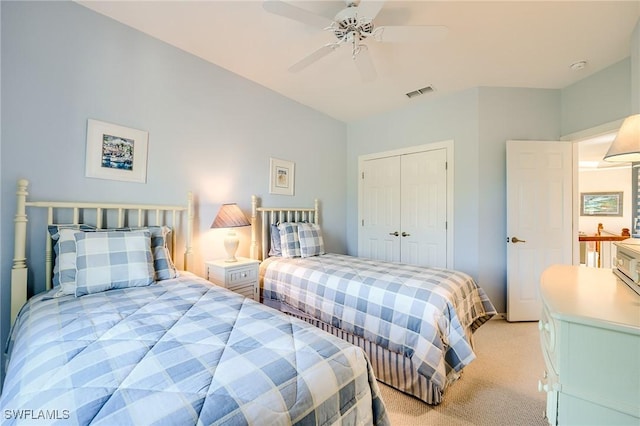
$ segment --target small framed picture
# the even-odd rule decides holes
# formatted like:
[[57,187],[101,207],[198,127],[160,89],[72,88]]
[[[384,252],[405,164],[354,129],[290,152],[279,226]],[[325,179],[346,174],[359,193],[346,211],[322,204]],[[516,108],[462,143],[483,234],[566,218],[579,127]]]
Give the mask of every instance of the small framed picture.
[[290,195],[294,195],[295,165],[293,162],[272,158],[270,160],[270,194]]
[[623,216],[623,192],[619,192],[591,192],[581,193],[581,216]]
[[89,119],[87,126],[86,155],[86,177],[141,183],[146,183],[147,165],[148,132],[125,127],[110,123]]

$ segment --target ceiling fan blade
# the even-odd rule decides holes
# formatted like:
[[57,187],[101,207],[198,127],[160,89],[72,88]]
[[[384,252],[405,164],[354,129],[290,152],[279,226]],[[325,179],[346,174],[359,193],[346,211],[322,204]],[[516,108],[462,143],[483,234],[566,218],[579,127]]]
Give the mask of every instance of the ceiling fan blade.
[[375,80],[377,76],[376,70],[366,45],[361,45],[359,53],[355,56],[354,61],[363,81],[368,82]]
[[317,28],[324,29],[332,24],[332,20],[320,15],[318,15],[280,0],[263,0],[263,8],[268,12],[294,20],[298,21]]
[[358,16],[361,17],[367,18],[372,20],[376,17],[383,7],[385,2],[381,0],[360,0],[360,3],[358,5]]
[[376,28],[374,36],[375,40],[383,42],[429,42],[441,40],[447,35],[449,29],[445,26],[382,26]]
[[327,55],[335,50],[339,46],[336,44],[327,44],[308,55],[296,63],[289,67],[289,72],[298,72],[315,62]]

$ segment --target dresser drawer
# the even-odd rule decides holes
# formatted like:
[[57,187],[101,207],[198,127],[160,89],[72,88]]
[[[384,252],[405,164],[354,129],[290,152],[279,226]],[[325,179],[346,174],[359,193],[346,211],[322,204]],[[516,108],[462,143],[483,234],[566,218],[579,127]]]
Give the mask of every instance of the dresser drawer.
[[550,374],[554,376],[558,376],[558,353],[557,349],[558,343],[558,325],[553,318],[552,318],[546,305],[543,305],[543,309],[541,314],[541,318],[538,324],[539,328],[542,351],[545,359],[545,363]]
[[248,267],[232,269],[227,272],[227,282],[230,288],[237,284],[255,281],[257,278],[257,269],[253,265]]

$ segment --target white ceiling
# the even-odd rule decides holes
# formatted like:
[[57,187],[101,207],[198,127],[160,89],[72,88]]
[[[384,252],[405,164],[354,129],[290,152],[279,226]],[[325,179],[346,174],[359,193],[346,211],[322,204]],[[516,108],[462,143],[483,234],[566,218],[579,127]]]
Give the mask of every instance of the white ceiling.
[[580,141],[578,144],[578,157],[580,170],[587,170],[622,167],[630,167],[629,163],[612,162],[604,161],[603,159],[617,133],[615,132],[610,133]]
[[[350,48],[344,46],[298,73],[289,72],[288,67],[324,44],[336,40],[332,34],[265,11],[261,1],[237,1],[80,1],[83,5],[271,89],[283,95],[340,120],[347,122],[423,100],[473,87],[489,86],[561,89],[630,55],[630,35],[640,15],[640,1],[507,1],[497,2],[475,1],[408,1],[388,0],[374,22],[378,25],[444,25],[450,30],[445,40],[420,44],[367,42],[378,76],[374,82],[363,82],[351,58]],[[290,1],[295,5],[330,18],[345,5],[344,1]],[[436,91],[408,100],[405,93],[431,85]],[[584,70],[570,70],[569,65],[582,59],[588,61]]]

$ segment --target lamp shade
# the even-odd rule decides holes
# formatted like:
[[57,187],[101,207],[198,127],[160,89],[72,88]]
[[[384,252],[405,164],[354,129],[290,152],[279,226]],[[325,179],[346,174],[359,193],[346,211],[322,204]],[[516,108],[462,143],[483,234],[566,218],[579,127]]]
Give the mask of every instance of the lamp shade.
[[211,228],[228,228],[245,226],[249,226],[250,224],[246,217],[236,203],[230,203],[228,204],[223,204],[220,209],[211,226]]
[[227,257],[226,262],[236,262],[237,260],[235,254],[239,245],[239,240],[232,228],[245,226],[249,226],[250,223],[235,202],[228,204],[223,204],[220,209],[211,226],[211,228],[230,228],[227,236],[224,241],[224,246],[227,253]]
[[640,114],[636,114],[626,118],[616,136],[604,158],[607,161],[634,162],[640,161]]

